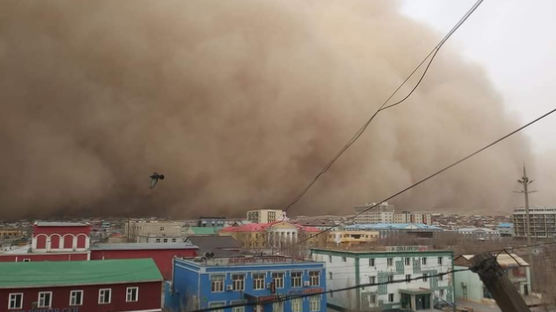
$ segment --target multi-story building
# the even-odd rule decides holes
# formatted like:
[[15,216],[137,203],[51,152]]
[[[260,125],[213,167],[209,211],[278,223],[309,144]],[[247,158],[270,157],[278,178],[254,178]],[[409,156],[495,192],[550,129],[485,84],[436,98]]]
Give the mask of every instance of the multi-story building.
[[180,221],[156,221],[134,220],[129,220],[125,225],[125,232],[127,237],[130,242],[145,243],[171,243],[182,242],[186,239],[184,223]]
[[2,241],[11,241],[22,238],[25,236],[25,231],[15,228],[0,228],[0,243],[2,243]]
[[356,231],[367,230],[378,231],[380,238],[384,238],[405,235],[421,238],[429,238],[433,237],[435,233],[443,231],[438,227],[429,225],[414,223],[399,224],[395,223],[377,223],[375,224],[357,224],[346,226],[343,228],[348,231]]
[[328,233],[327,242],[339,245],[346,245],[351,246],[351,245],[368,243],[376,241],[379,237],[379,231],[369,231],[363,230],[359,231],[353,230],[354,231],[342,230],[337,231],[332,231]]
[[496,229],[499,233],[501,237],[510,237],[514,236],[514,228],[513,223],[503,222],[501,223],[499,223],[496,227]]
[[376,203],[370,203],[363,206],[353,207],[357,214],[354,220],[356,224],[383,223],[394,223],[394,207],[386,202],[383,202],[374,208],[367,210],[370,207],[376,205]]
[[112,311],[161,311],[161,286],[162,278],[154,262],[150,259],[135,259],[131,260],[75,261],[0,263],[0,311],[70,311],[89,312]]
[[271,223],[277,221],[281,221],[286,219],[286,212],[282,210],[270,209],[259,209],[255,210],[247,211],[247,221],[254,223]]
[[312,234],[320,231],[317,228],[304,226],[283,221],[278,221],[271,223],[253,223],[223,228],[218,234],[222,236],[231,236],[242,243],[243,248],[259,249],[268,248],[279,248],[292,245],[308,237]]
[[[454,302],[454,290],[453,277],[451,273],[445,275],[435,276],[440,273],[445,273],[453,270],[453,251],[433,250],[427,250],[422,246],[395,246],[385,247],[381,250],[370,250],[360,251],[341,249],[325,249],[315,248],[310,250],[314,260],[326,262],[326,283],[329,291],[348,287],[360,284],[378,284],[378,285],[338,292],[329,292],[327,300],[329,308],[341,311],[349,310],[360,311],[368,311],[380,309],[392,309],[431,310],[436,303],[445,303],[450,304]],[[392,281],[404,281],[396,283],[387,284]]]
[[[474,255],[461,255],[454,260],[456,270],[460,270],[454,274],[455,284],[455,292],[457,300],[464,300],[479,303],[485,303],[489,302],[495,304],[492,296],[483,284],[478,274],[469,270],[465,271],[459,269],[468,268],[472,266],[471,260]],[[522,296],[526,296],[531,293],[530,272],[529,264],[520,257],[515,254],[500,253],[496,256],[498,264],[501,266],[509,280],[514,285],[516,289]]]
[[[236,307],[232,309],[224,309],[220,311],[249,312],[277,311],[290,312],[326,312],[326,296],[319,294],[326,290],[326,283],[324,263],[276,256],[252,257],[213,258],[196,261],[186,260],[178,258],[174,259],[174,277],[171,286],[166,288],[165,295],[165,309],[172,311],[185,311],[226,306],[231,304],[254,303],[250,305]],[[306,294],[311,296],[301,297],[286,301],[281,301],[284,295]]]
[[[530,234],[532,238],[549,238],[556,237],[556,208],[529,208],[530,224]],[[526,237],[527,231],[527,215],[524,208],[519,208],[514,210],[512,217],[514,226],[515,237]]]

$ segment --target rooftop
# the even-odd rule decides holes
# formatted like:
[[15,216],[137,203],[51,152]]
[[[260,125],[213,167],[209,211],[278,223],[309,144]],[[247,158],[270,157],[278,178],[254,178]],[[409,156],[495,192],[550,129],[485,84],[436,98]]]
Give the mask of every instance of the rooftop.
[[68,227],[72,227],[89,226],[89,224],[88,223],[74,222],[58,222],[42,221],[38,221],[34,223],[34,225],[39,226],[43,226],[47,227],[49,226]]
[[200,266],[230,266],[253,265],[262,265],[283,264],[316,263],[320,263],[315,261],[282,256],[240,256],[238,257],[216,258],[203,259],[198,258],[194,260],[181,260],[183,261],[192,262]]
[[59,286],[90,285],[160,281],[162,281],[162,277],[157,267],[152,259],[124,259],[121,260],[65,261],[21,262],[8,262],[0,263],[0,288],[23,288],[49,286]]
[[264,231],[269,228],[282,223],[288,225],[296,226],[298,230],[302,230],[306,232],[320,232],[320,230],[314,227],[306,226],[281,220],[282,221],[277,221],[269,223],[253,223],[245,224],[237,226],[231,226],[223,228],[221,232],[260,232]]
[[441,227],[434,226],[418,223],[372,223],[368,224],[359,224],[349,225],[344,228],[348,230],[350,229],[363,230],[367,229],[376,230],[389,230],[387,229],[400,230],[441,230]]
[[[513,253],[501,253],[496,256],[497,261],[502,268],[518,267],[525,266],[530,266],[527,262],[517,255]],[[456,265],[466,266],[467,267],[471,266],[471,259],[476,255],[460,255],[454,259]]]
[[340,247],[336,248],[311,248],[311,252],[318,251],[333,253],[352,254],[359,254],[363,255],[368,254],[398,253],[410,253],[414,252],[421,253],[439,253],[437,252],[446,253],[453,253],[449,250],[433,249],[426,246],[417,245],[415,246],[382,246],[378,245],[374,246],[369,246],[366,245],[362,246],[351,246],[343,248]]
[[94,245],[89,249],[94,250],[137,250],[174,249],[197,249],[198,247],[189,243],[103,243]]

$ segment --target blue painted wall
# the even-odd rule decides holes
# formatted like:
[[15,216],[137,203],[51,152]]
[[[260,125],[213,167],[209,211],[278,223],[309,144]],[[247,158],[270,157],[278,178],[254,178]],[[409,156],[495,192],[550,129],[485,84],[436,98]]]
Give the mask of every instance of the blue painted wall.
[[[326,290],[326,275],[324,263],[315,262],[260,264],[217,266],[206,266],[196,262],[175,258],[174,263],[173,285],[164,295],[172,297],[165,300],[165,307],[173,311],[192,309],[193,298],[198,298],[201,308],[208,308],[210,302],[222,302],[228,305],[240,300],[246,300],[252,296],[265,296],[298,294],[321,290]],[[266,286],[271,283],[273,272],[284,272],[284,288],[276,288],[276,292],[272,293]],[[227,290],[228,285],[232,285],[232,276],[235,272],[245,274],[244,291]],[[225,275],[224,286],[224,292],[211,292],[211,274]],[[265,273],[265,288],[260,290],[253,289],[253,273]],[[310,280],[309,271],[319,271],[319,286],[304,286],[305,282]],[[301,287],[291,288],[291,272],[302,272],[302,278]],[[320,312],[326,312],[326,295],[320,295]],[[309,297],[304,297],[302,311],[310,311]],[[283,312],[292,312],[290,300],[284,303]],[[266,304],[263,308],[265,312],[272,312],[272,304]],[[255,310],[254,306],[246,306],[244,311],[250,312]],[[225,312],[232,312],[232,309],[225,309]]]

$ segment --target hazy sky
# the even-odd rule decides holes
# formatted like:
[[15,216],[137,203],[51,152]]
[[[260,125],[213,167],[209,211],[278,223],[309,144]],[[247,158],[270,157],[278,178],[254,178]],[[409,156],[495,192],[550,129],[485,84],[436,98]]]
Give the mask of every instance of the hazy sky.
[[[447,43],[453,47],[458,47],[469,61],[479,63],[484,67],[495,86],[502,96],[509,112],[517,114],[520,120],[524,123],[549,110],[556,105],[556,1],[548,0],[520,1],[514,0],[486,0]],[[473,4],[476,0],[459,0],[455,1],[435,0],[406,0],[402,2],[402,13],[429,25],[439,32],[439,38],[450,29],[453,25]],[[526,134],[532,139],[534,150],[537,154],[556,149],[556,114],[527,129]]]

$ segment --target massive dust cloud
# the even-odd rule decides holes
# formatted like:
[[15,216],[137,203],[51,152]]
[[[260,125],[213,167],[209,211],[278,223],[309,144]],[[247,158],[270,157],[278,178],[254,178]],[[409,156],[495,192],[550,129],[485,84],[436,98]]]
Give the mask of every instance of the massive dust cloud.
[[[389,1],[76,1],[0,1],[0,144],[2,148],[0,155],[0,218],[94,215],[193,217],[201,215],[242,215],[247,209],[284,207],[322,167],[442,36],[398,13],[398,5]],[[441,51],[423,84],[404,105],[382,113],[360,139],[289,213],[293,215],[352,213],[352,206],[379,200],[501,135],[518,125],[504,110],[502,101],[480,67],[461,58],[456,43],[449,43]],[[529,143],[519,135],[399,198],[395,203],[401,209],[444,211],[464,213],[511,211],[515,200],[512,194]],[[148,177],[154,170],[165,174],[167,178],[150,191]]]

